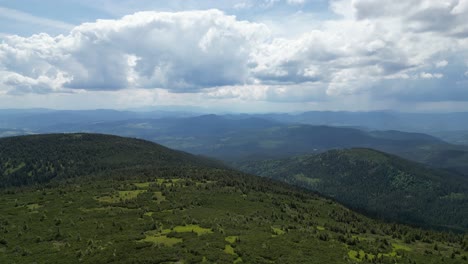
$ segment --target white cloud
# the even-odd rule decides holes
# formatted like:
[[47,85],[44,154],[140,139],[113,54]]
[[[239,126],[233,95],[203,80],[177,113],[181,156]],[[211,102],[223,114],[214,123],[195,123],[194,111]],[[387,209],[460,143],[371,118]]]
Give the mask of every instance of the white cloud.
[[350,3],[354,12],[354,16],[359,19],[373,19],[386,18],[384,19],[396,18],[404,22],[402,26],[410,31],[419,32],[436,32],[464,38],[468,33],[468,26],[465,22],[468,15],[468,8],[467,0],[447,0],[443,1],[423,0],[393,1],[369,0],[343,0],[339,2]]
[[437,73],[431,73],[423,72],[420,74],[420,78],[425,79],[439,79],[443,78],[443,74]]
[[[0,89],[11,94],[26,93],[52,93],[57,92],[135,90],[160,88],[169,93],[198,93],[194,96],[255,101],[291,102],[324,101],[345,96],[374,96],[378,93],[396,97],[420,86],[426,86],[429,81],[451,88],[458,80],[446,84],[444,76],[461,76],[467,70],[454,67],[461,61],[468,61],[467,38],[462,36],[466,26],[461,18],[466,14],[466,1],[449,0],[442,2],[426,0],[412,0],[403,2],[368,0],[340,0],[331,2],[331,9],[342,17],[320,22],[312,28],[305,27],[299,36],[271,34],[272,30],[263,24],[240,20],[216,10],[181,12],[174,13],[140,12],[115,20],[102,20],[77,26],[66,35],[52,36],[41,34],[29,37],[7,36],[0,45]],[[266,0],[259,2],[265,7],[279,2]],[[449,93],[452,88],[440,89],[440,94]],[[401,89],[384,89],[401,85]],[[459,71],[456,75],[449,71]]]
[[460,14],[464,14],[468,13],[468,0],[460,0],[455,6],[452,10],[451,13],[456,15]]
[[[269,33],[263,25],[237,20],[216,10],[173,13],[142,12],[127,16],[119,20],[100,20],[95,23],[86,23],[74,28],[69,35],[53,37],[46,34],[37,35],[27,38],[15,36],[9,37],[0,46],[0,68],[24,76],[23,81],[29,78],[37,81],[44,76],[49,78],[49,86],[56,87],[56,82],[61,81],[62,89],[115,90],[129,87],[164,88],[177,92],[184,91],[196,91],[202,88],[235,84],[247,82],[250,54],[254,45]],[[31,87],[30,91],[34,91],[34,83],[28,82]],[[65,78],[54,78],[60,73]],[[12,88],[17,87],[7,83],[3,83]],[[43,91],[42,84],[37,91]]]
[[443,68],[447,66],[448,65],[448,61],[446,60],[441,60],[443,61],[436,62],[435,66],[438,68]]

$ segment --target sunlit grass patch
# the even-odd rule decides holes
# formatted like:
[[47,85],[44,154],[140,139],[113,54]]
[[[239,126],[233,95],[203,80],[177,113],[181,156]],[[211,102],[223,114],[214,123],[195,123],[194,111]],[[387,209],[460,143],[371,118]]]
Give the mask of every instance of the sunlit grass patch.
[[284,235],[286,232],[280,228],[276,227],[271,227],[272,231],[273,231],[274,235]]
[[159,235],[146,234],[146,237],[138,242],[149,242],[151,243],[163,245],[171,247],[175,245],[175,244],[182,243],[183,241],[183,239],[179,238],[168,237],[165,235]]
[[229,245],[225,245],[225,247],[224,252],[231,255],[236,255],[234,248],[230,245],[228,244]]
[[378,257],[382,256],[387,257],[396,257],[397,255],[398,254],[394,251],[393,251],[389,253],[380,253],[379,252]]
[[405,245],[396,243],[392,243],[392,246],[394,250],[395,251],[400,250],[409,251],[413,250],[411,248]]
[[348,257],[352,260],[357,261],[361,261],[360,255],[358,255],[358,251],[353,250],[349,250],[348,253]]
[[[357,250],[349,250],[348,253],[348,257],[352,260],[361,262],[362,261],[366,259],[367,260],[373,260],[376,256],[373,254],[364,252],[363,250],[355,251]],[[386,254],[381,254],[384,255]]]
[[26,166],[26,163],[23,162],[21,163],[16,167],[12,167],[8,168],[5,170],[5,174],[8,175],[12,174]]
[[161,185],[170,186],[175,183],[177,183],[183,180],[184,179],[176,178],[167,179],[161,178],[156,179],[156,184]]
[[316,229],[320,231],[322,231],[326,230],[325,227],[321,226],[317,226]]
[[230,243],[232,244],[236,242],[239,237],[237,236],[229,236],[225,238],[225,241]]
[[179,233],[183,233],[192,232],[196,233],[198,236],[212,233],[214,232],[210,229],[201,227],[198,225],[186,225],[184,226],[177,226],[172,229],[172,231]]

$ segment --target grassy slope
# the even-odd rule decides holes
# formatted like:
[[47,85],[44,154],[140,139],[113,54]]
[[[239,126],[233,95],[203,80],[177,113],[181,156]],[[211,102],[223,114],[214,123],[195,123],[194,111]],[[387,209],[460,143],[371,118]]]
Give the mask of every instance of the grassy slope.
[[[364,217],[345,208],[336,203],[305,191],[265,179],[242,174],[237,172],[198,164],[198,158],[165,149],[153,152],[154,157],[147,157],[146,148],[127,148],[131,143],[147,145],[148,149],[155,149],[155,145],[136,140],[90,135],[80,135],[85,138],[90,137],[94,140],[73,144],[81,155],[74,155],[74,162],[83,161],[82,167],[102,168],[85,174],[96,177],[77,176],[63,181],[52,181],[46,185],[15,187],[1,190],[0,199],[0,263],[76,263],[80,261],[86,263],[266,263],[368,263],[375,259],[384,263],[413,263],[466,263],[468,240],[466,236],[425,231],[394,224],[386,224]],[[24,146],[16,151],[28,153],[31,145],[19,143],[29,142],[34,137],[20,137],[8,142]],[[52,135],[45,142],[50,144],[76,135]],[[49,156],[39,150],[47,150],[49,146],[34,146],[45,165]],[[154,166],[137,167],[134,163],[136,157],[142,160],[148,159]],[[128,142],[124,146],[116,144],[115,140]],[[100,154],[91,151],[97,143]],[[108,160],[116,161],[109,169]],[[174,154],[168,161],[166,152]],[[84,155],[96,158],[83,160]]]
[[240,164],[239,168],[247,172],[280,180],[296,185],[314,190],[331,197],[347,205],[384,218],[409,223],[433,227],[448,228],[468,230],[468,180],[464,177],[451,173],[430,169],[422,165],[399,158],[395,156],[368,149],[351,149],[349,150],[336,150],[317,155],[302,156],[281,160],[272,160],[260,162],[249,162]]

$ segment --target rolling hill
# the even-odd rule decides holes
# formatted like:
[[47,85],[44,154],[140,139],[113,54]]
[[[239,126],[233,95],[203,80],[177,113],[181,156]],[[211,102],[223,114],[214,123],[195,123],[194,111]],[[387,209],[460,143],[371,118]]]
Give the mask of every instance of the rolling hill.
[[391,130],[385,131],[371,131],[348,127],[319,126],[303,124],[285,124],[256,117],[231,115],[222,116],[212,115],[204,115],[195,117],[150,119],[135,119],[116,121],[68,124],[59,123],[36,131],[40,133],[61,132],[80,132],[112,134],[149,140],[175,149],[213,157],[227,161],[237,161],[241,160],[283,158],[297,155],[323,152],[332,149],[338,149],[356,147],[373,148],[436,167],[450,169],[468,174],[468,147],[453,145],[426,134]]
[[[295,120],[299,122],[304,120],[291,118],[310,114],[324,117],[324,124],[347,124],[329,122],[326,113],[309,113],[295,116],[291,115],[215,115],[189,116],[179,113],[114,111],[106,110],[84,111],[55,111],[49,110],[35,111],[0,111],[0,127],[9,127],[9,132],[4,133],[0,132],[0,136],[27,133],[73,133],[78,132],[112,134],[121,136],[141,138],[155,142],[171,148],[198,154],[215,157],[227,161],[284,158],[297,155],[323,152],[329,150],[356,147],[372,148],[397,155],[415,161],[424,163],[437,168],[444,168],[468,174],[468,147],[453,145],[427,134],[392,130],[374,130],[362,127],[368,123],[361,123],[360,128],[290,123]],[[356,122],[367,116],[362,113],[328,113],[340,117],[343,122],[348,115],[351,121]],[[383,113],[369,113],[369,121],[377,121]],[[416,115],[409,120],[416,119]],[[315,123],[320,123],[318,118]]]
[[146,141],[102,135],[76,134],[56,134],[1,139],[0,155],[2,163],[2,181],[17,183],[14,178],[27,179],[21,186],[0,188],[0,263],[271,263],[467,263],[468,239],[465,235],[417,229],[397,224],[390,224],[370,219],[308,191],[267,179],[253,176],[220,167],[218,163],[166,148]]
[[132,169],[176,167],[181,165],[190,166],[194,164],[214,167],[223,165],[212,160],[194,156],[184,152],[172,150],[157,144],[142,140],[95,134],[50,134],[46,135],[36,135],[20,137],[13,137],[0,139],[0,187],[17,186],[41,183],[46,183],[52,180],[85,176],[92,174],[113,172],[117,170]]
[[456,229],[464,231],[468,230],[468,179],[463,176],[453,173],[431,169],[423,165],[381,152],[369,149],[349,149],[345,150],[333,150],[322,154],[301,156],[280,160],[257,161],[238,164],[238,168],[247,172],[279,180],[316,191],[334,199],[348,206],[371,214],[381,218],[429,227]]

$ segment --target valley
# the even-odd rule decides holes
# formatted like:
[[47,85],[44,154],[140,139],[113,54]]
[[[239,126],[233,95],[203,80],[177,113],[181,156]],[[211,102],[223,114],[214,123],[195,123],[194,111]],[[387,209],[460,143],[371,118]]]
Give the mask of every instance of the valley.
[[[112,134],[122,136],[139,138],[152,141],[168,147],[229,162],[255,159],[259,160],[283,158],[305,154],[320,153],[333,149],[353,148],[357,147],[374,149],[389,153],[437,168],[445,169],[468,175],[468,146],[462,144],[456,145],[440,139],[456,140],[447,136],[454,133],[426,129],[430,120],[440,120],[447,116],[447,130],[461,123],[453,119],[464,114],[442,115],[411,115],[383,113],[332,113],[310,112],[299,115],[274,114],[256,115],[250,114],[200,115],[181,112],[141,112],[101,110],[89,111],[44,111],[32,114],[24,111],[0,113],[0,127],[9,127],[11,131],[6,131],[5,135],[56,133],[71,133],[78,132]],[[398,131],[393,128],[406,128],[399,126],[391,126],[393,120],[407,120],[402,123],[420,124],[419,129]],[[298,118],[313,115],[313,119]],[[358,126],[357,121],[369,126]],[[442,138],[436,137],[426,133],[434,133]],[[388,125],[380,124],[379,120]],[[349,117],[348,123],[344,122]]]

